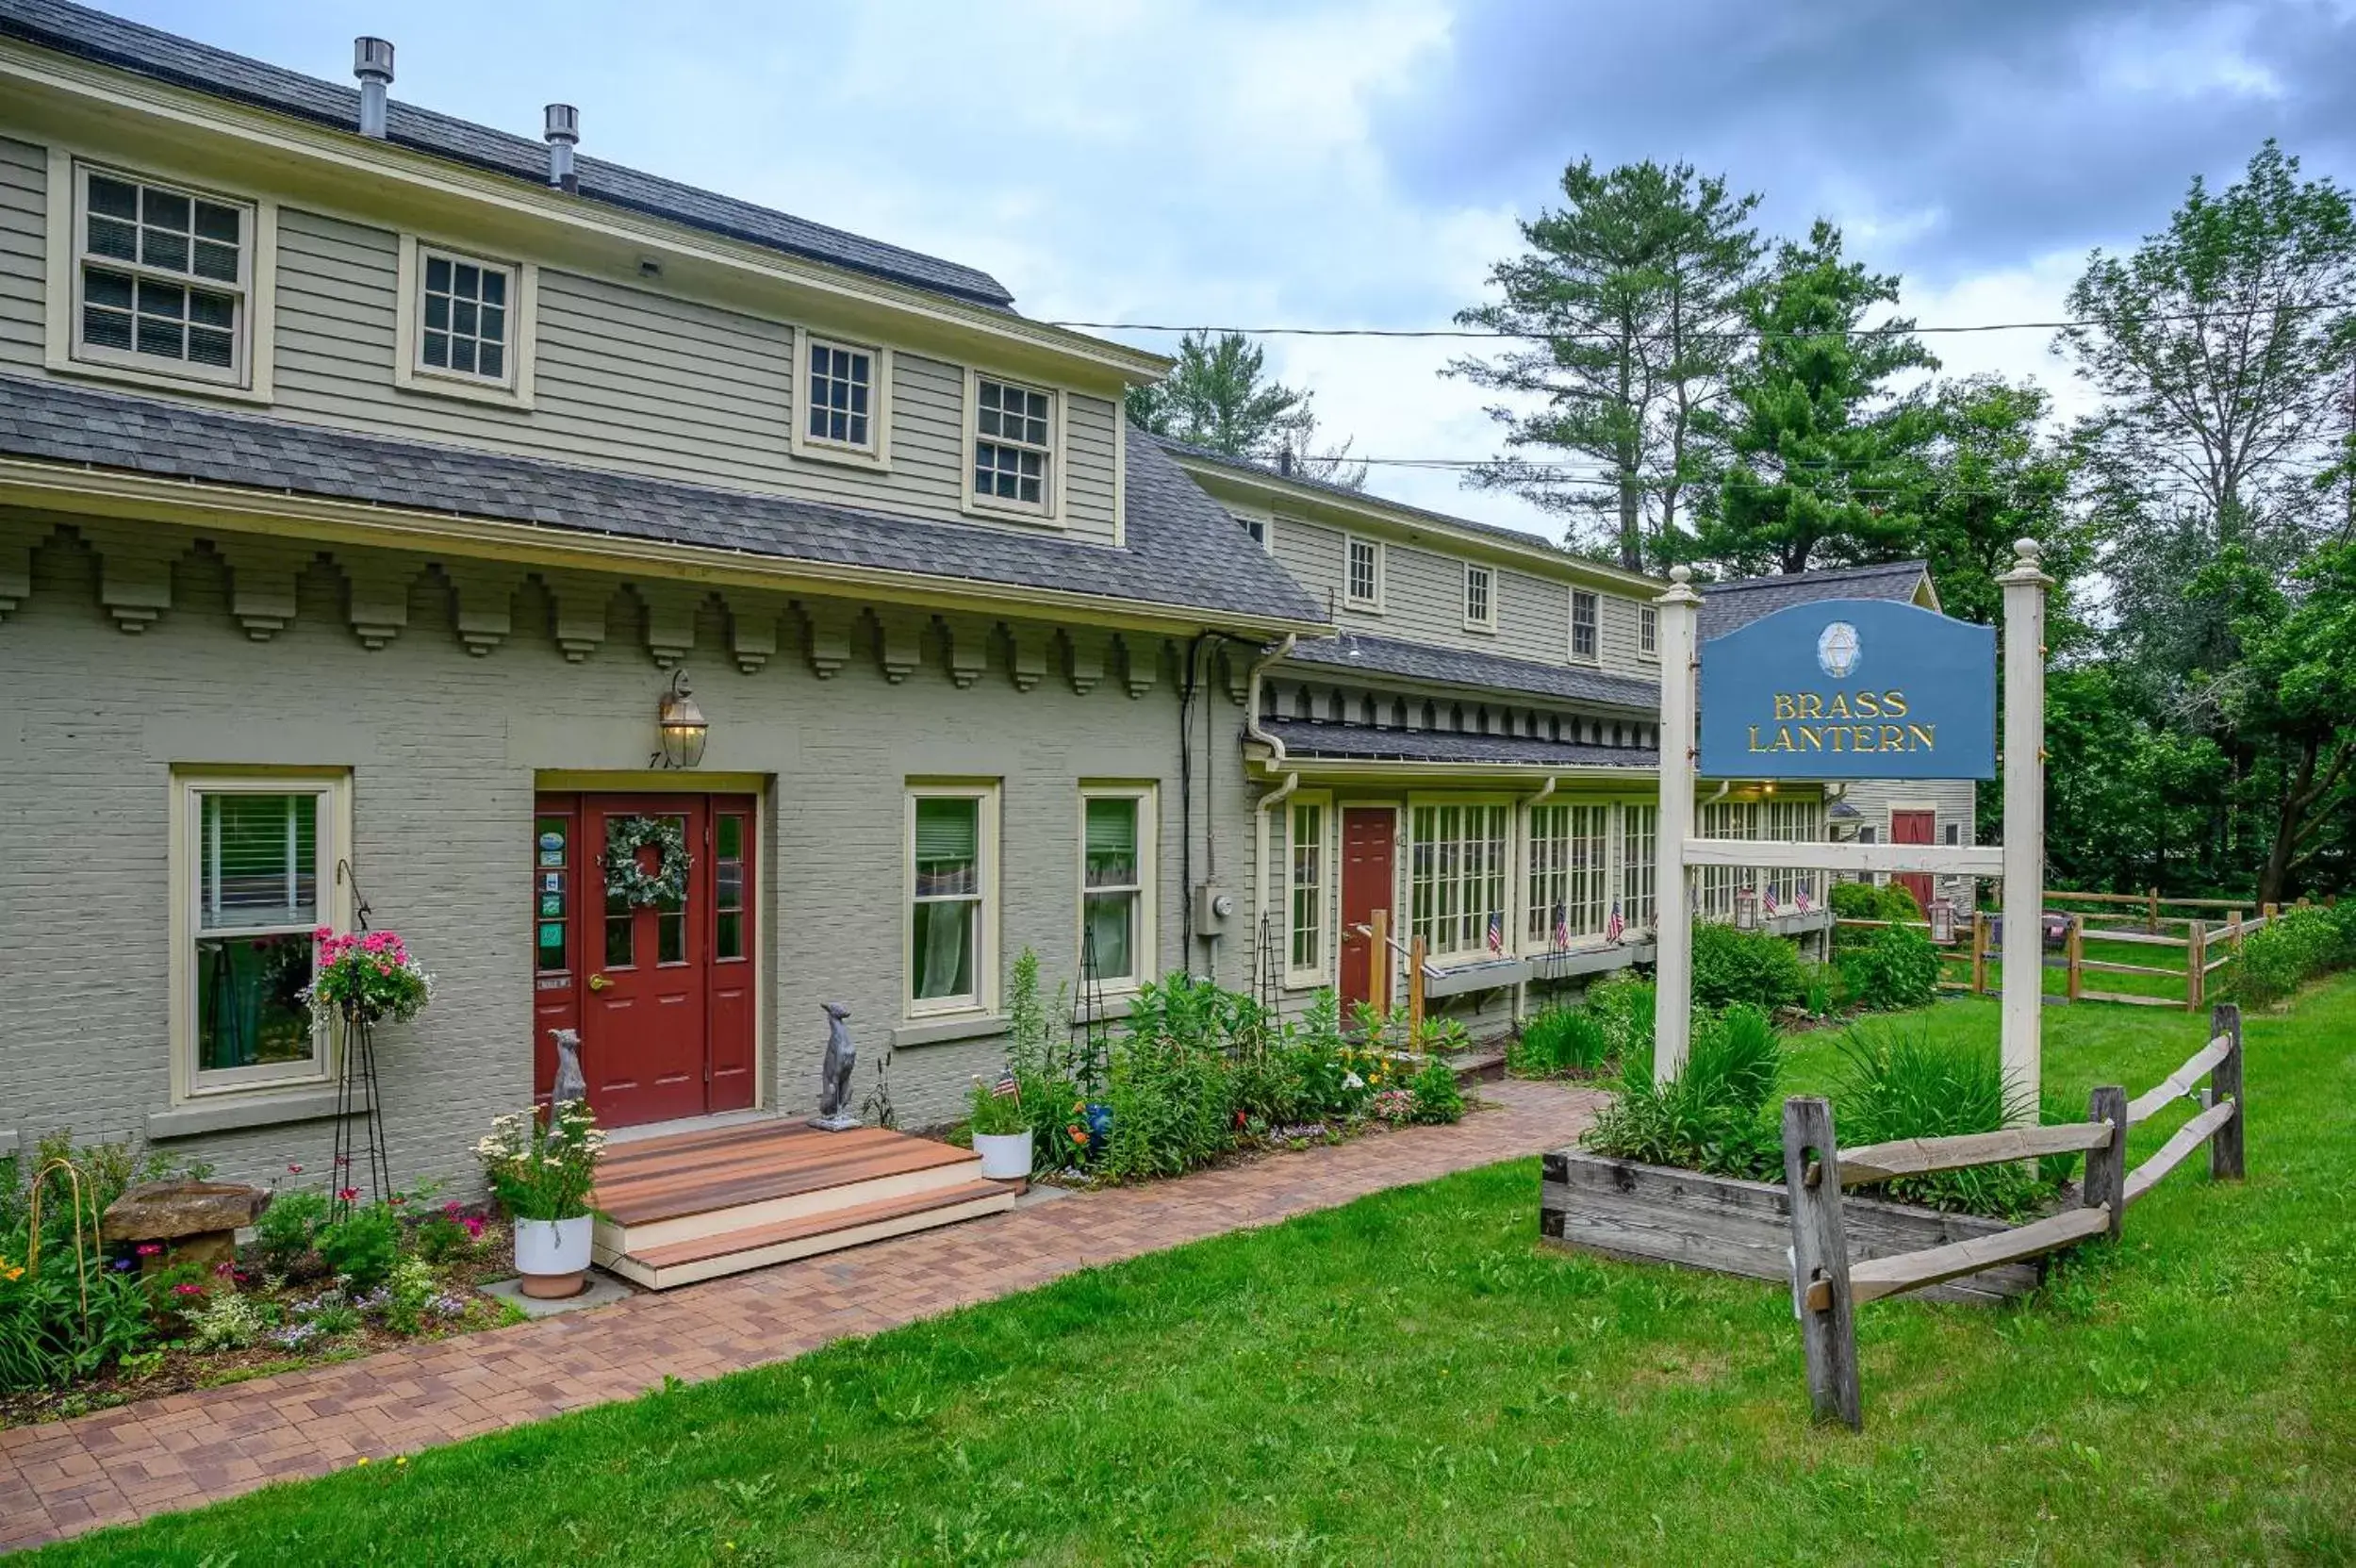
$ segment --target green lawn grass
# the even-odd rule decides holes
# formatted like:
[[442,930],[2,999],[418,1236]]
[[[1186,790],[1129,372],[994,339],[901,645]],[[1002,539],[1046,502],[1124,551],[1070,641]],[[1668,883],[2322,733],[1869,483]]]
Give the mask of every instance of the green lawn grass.
[[[39,1564],[924,1562],[2348,1562],[2356,1542],[2356,981],[2344,978],[2249,1032],[2249,1182],[2215,1187],[2196,1159],[2131,1213],[2124,1244],[2084,1253],[2035,1301],[1998,1310],[1887,1301],[1859,1311],[1866,1432],[1811,1427],[1789,1298],[1780,1286],[1559,1254],[1536,1246],[1537,1162],[1519,1161],[1065,1279],[1042,1290],[771,1367],[246,1497],[53,1549]],[[2199,1046],[2205,1020],[2153,1010],[2048,1009],[2048,1087],[2077,1098],[2099,1081],[2147,1089]],[[1996,1003],[1958,999],[1932,1009],[1920,1026],[1993,1039]],[[1828,1082],[1839,1042],[1823,1032],[1795,1044],[1791,1087]],[[2180,1108],[2136,1132],[2139,1159],[2184,1117]]]

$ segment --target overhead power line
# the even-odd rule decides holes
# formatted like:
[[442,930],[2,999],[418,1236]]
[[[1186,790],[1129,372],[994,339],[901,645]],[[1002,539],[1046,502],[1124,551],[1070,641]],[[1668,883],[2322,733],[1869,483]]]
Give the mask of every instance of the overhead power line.
[[[1510,331],[1484,328],[1401,328],[1270,325],[1249,326],[1129,322],[1056,320],[1041,324],[1074,330],[1219,335],[1235,332],[1253,337],[1345,338],[1412,339],[1501,339],[1544,341],[1564,338],[1615,341],[1623,335],[1606,329]],[[1746,328],[1688,332],[1688,341],[1802,339],[1837,336],[1860,338],[1975,334],[2014,331],[2050,331],[2106,325],[2102,320],[2090,318],[1948,324],[1890,324],[1790,332],[1767,332]],[[2356,309],[2356,301],[2323,301],[2146,315],[2137,319],[2142,323],[2235,321],[2271,315]],[[1651,341],[1666,334],[1641,333],[1633,336]]]

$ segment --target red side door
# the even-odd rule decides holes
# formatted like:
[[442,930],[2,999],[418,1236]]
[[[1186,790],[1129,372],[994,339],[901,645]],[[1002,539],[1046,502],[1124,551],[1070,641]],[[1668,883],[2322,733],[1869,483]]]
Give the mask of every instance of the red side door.
[[[1346,1016],[1353,1006],[1371,999],[1372,954],[1370,936],[1359,933],[1377,909],[1389,910],[1393,900],[1395,810],[1386,807],[1346,807],[1342,814],[1340,998]],[[1397,936],[1395,911],[1389,922],[1392,938]]]
[[[1902,845],[1931,845],[1936,839],[1936,816],[1933,811],[1893,810],[1890,816],[1890,843]],[[1933,897],[1933,881],[1927,872],[1896,873],[1894,880],[1907,890],[1926,915]]]

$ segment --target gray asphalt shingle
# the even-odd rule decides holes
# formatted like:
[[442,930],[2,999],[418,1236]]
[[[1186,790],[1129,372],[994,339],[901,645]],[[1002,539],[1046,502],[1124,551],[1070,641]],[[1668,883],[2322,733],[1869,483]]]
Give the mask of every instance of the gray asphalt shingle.
[[1555,742],[1540,738],[1392,729],[1292,719],[1262,721],[1262,728],[1282,742],[1291,756],[1312,759],[1526,765],[1569,767],[1613,767],[1650,772],[1658,765],[1655,748],[1617,747]]
[[1576,702],[1651,712],[1658,708],[1657,682],[1574,667],[1559,666],[1345,632],[1334,637],[1299,643],[1290,660],[1475,689],[1499,690]]
[[[192,90],[347,130],[356,129],[359,95],[356,87],[322,80],[59,0],[0,0],[0,33]],[[998,281],[977,270],[588,157],[576,157],[581,197],[992,306],[1010,307],[1013,297]],[[544,142],[420,108],[394,97],[388,111],[388,142],[545,186],[549,150]]]
[[43,380],[0,376],[0,454],[11,456],[742,553],[747,555],[864,567],[920,576],[1057,590],[1202,614],[1320,624],[1320,607],[1150,440],[1128,441],[1126,544],[1118,548],[1012,528],[914,519],[766,494],[652,479],[467,449],[404,441]]
[[1844,598],[1909,602],[1927,570],[1927,563],[1919,559],[1873,566],[1834,569],[1740,579],[1703,586],[1704,602],[1700,615],[1699,635],[1705,639],[1722,635],[1765,616],[1793,605]]

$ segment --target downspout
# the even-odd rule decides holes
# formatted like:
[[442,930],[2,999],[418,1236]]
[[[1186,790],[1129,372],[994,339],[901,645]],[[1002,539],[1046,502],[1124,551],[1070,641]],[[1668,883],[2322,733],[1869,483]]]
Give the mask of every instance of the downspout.
[[[1265,889],[1271,836],[1270,810],[1290,797],[1300,786],[1299,771],[1295,769],[1288,771],[1278,787],[1262,798],[1256,808],[1256,851],[1253,867],[1253,891],[1250,939],[1256,963],[1260,949],[1260,933],[1265,908]],[[1298,635],[1288,633],[1281,643],[1252,665],[1246,682],[1244,736],[1270,749],[1272,766],[1282,767],[1288,759],[1282,741],[1260,725],[1260,696],[1263,672],[1289,656],[1297,645]]]

